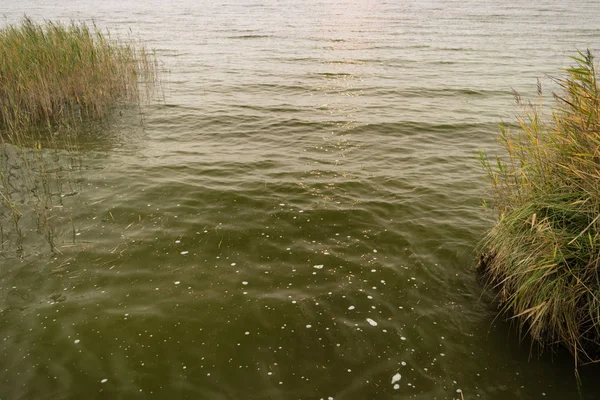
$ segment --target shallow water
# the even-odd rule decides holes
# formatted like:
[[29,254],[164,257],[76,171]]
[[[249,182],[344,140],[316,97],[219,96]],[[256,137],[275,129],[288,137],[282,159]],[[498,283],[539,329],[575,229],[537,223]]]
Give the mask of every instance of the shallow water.
[[[53,171],[48,223],[38,228],[34,215],[22,217],[24,240],[18,243],[5,219],[0,264],[0,399],[394,399],[513,399],[595,399],[600,388],[594,380],[599,368],[582,368],[583,390],[578,396],[571,359],[562,351],[537,357],[497,313],[473,277],[474,247],[492,221],[480,208],[486,184],[475,158],[478,149],[496,152],[497,124],[513,120],[513,87],[525,96],[535,96],[536,79],[559,72],[577,48],[599,50],[600,4],[591,0],[568,5],[555,0],[530,4],[514,1],[247,1],[58,1],[6,0],[0,6],[1,25],[18,21],[25,13],[35,19],[92,20],[120,37],[131,31],[157,50],[163,72],[165,101],[142,107],[143,122],[135,110],[126,111],[107,127],[78,138],[79,153],[48,151],[48,160],[62,167]],[[10,166],[15,183],[23,166]],[[23,195],[24,210],[33,203]],[[15,194],[28,186],[15,184]]]

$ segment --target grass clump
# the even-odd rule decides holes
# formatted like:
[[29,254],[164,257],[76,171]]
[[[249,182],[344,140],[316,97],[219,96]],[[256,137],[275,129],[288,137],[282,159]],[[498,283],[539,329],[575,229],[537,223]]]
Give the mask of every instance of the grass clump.
[[112,40],[108,34],[104,34],[95,26],[72,22],[68,24],[49,22],[39,24],[25,17],[19,25],[12,25],[0,29],[0,129],[11,134],[21,133],[34,127],[73,126],[85,119],[102,119],[114,105],[122,102],[137,103],[140,99],[140,83],[153,83],[156,78],[156,65],[154,57],[142,46]]
[[556,102],[551,113],[544,113],[541,90],[538,84],[539,104],[529,104],[518,118],[519,128],[513,131],[506,127],[501,130],[499,141],[507,154],[492,160],[485,154],[481,153],[481,160],[491,180],[491,208],[498,213],[498,220],[483,240],[480,266],[483,273],[497,288],[502,309],[517,321],[522,333],[526,332],[542,346],[563,344],[573,353],[576,363],[596,360],[600,345],[600,90],[597,79],[597,71],[589,50],[572,58],[577,64],[566,70],[565,77],[556,79],[562,92],[554,95]]
[[[19,24],[0,27],[0,256],[6,257],[9,250],[16,248],[18,257],[23,257],[28,246],[39,249],[36,237],[42,237],[49,243],[52,254],[57,251],[56,238],[62,234],[54,228],[67,218],[69,199],[79,193],[80,154],[77,149],[79,133],[96,132],[93,128],[109,124],[96,124],[100,119],[110,123],[118,106],[138,105],[155,93],[157,78],[157,64],[154,55],[142,45],[133,41],[119,41],[102,32],[94,25],[72,22],[68,24],[50,22],[36,23],[26,17]],[[74,236],[75,227],[71,224]]]

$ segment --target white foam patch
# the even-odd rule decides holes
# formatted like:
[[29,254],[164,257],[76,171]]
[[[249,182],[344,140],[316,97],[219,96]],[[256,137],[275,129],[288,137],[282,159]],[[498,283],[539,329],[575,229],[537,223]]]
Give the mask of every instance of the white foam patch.
[[372,326],[376,326],[378,325],[377,322],[376,322],[372,319],[371,318],[367,318],[366,321]]
[[323,265],[314,265],[313,268],[317,269],[321,269],[325,266]]
[[392,379],[391,383],[394,384],[397,382],[399,382],[401,379],[401,375],[400,373],[396,373],[392,378]]

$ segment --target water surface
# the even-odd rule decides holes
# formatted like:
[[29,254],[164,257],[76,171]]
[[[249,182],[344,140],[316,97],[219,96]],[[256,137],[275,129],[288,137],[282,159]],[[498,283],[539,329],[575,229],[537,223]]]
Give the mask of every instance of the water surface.
[[[19,244],[5,219],[0,275],[0,399],[459,399],[569,399],[578,397],[571,358],[562,352],[537,357],[497,313],[473,277],[474,248],[493,220],[480,209],[486,183],[475,158],[478,149],[496,152],[495,136],[499,123],[513,120],[513,87],[525,96],[535,96],[536,80],[567,66],[576,48],[598,50],[600,3],[588,0],[573,4],[552,0],[528,4],[516,1],[365,1],[335,0],[305,1],[65,1],[5,0],[0,7],[1,25],[17,22],[25,13],[35,19],[94,21],[117,37],[132,33],[157,51],[163,72],[165,99],[137,110],[127,110],[104,128],[78,138],[78,154],[49,152],[57,168],[50,196],[52,244],[45,226],[37,227],[33,215],[22,221],[25,238]],[[596,367],[582,368],[583,399],[597,399]],[[22,167],[14,164],[15,181]],[[24,194],[24,209],[31,206]]]

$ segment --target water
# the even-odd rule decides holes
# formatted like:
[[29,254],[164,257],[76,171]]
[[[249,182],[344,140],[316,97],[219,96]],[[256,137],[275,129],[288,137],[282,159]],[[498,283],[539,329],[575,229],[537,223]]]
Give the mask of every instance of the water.
[[[22,244],[9,237],[3,244],[0,274],[0,399],[164,399],[438,399],[577,398],[572,359],[562,351],[537,357],[497,313],[473,277],[474,247],[492,221],[480,208],[486,184],[475,158],[478,149],[497,152],[494,136],[499,122],[513,120],[513,87],[524,95],[535,96],[536,80],[569,65],[575,49],[599,50],[600,2],[585,1],[572,4],[551,0],[530,4],[514,1],[235,1],[4,1],[0,6],[1,24],[16,22],[26,13],[35,19],[94,21],[119,36],[130,31],[156,49],[164,74],[165,101],[143,108],[143,123],[133,109],[93,135],[81,135],[78,155],[51,154],[56,160],[73,157],[78,167],[51,196],[53,254],[46,230],[29,221]],[[582,368],[582,399],[597,399],[596,367]]]

